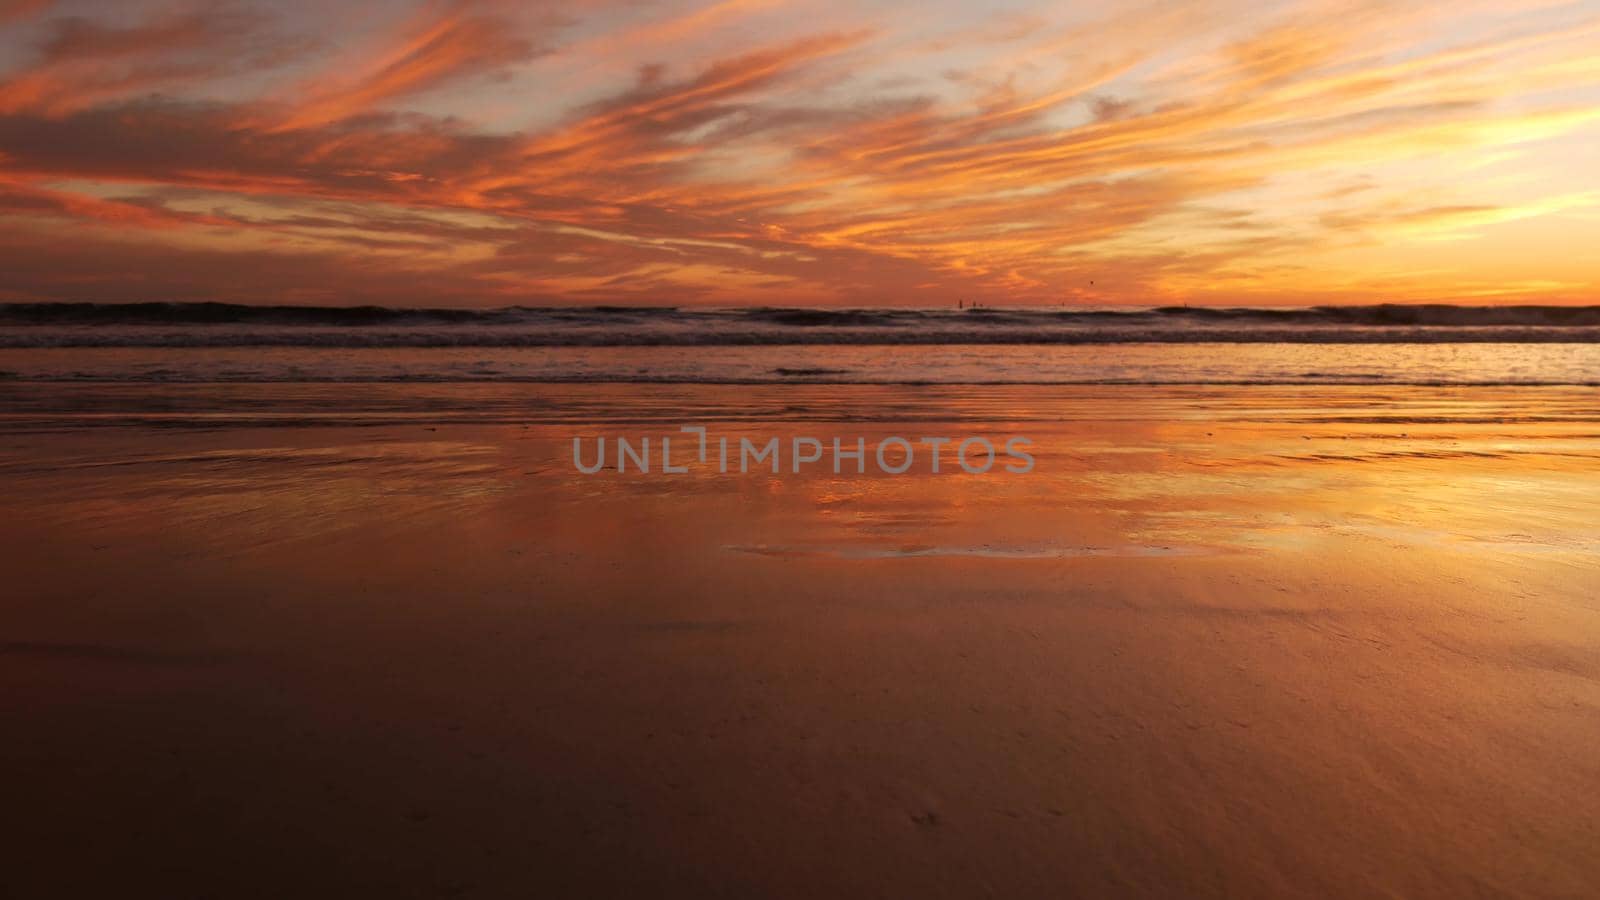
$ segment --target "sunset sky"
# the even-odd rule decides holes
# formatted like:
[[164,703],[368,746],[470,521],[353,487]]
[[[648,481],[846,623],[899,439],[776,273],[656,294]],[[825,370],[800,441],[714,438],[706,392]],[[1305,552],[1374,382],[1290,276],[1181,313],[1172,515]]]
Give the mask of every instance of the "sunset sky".
[[952,305],[959,299],[1001,304],[1280,304],[1405,301],[1600,303],[1600,2],[976,3],[954,0],[415,2],[217,3],[0,1],[0,300],[199,300],[471,306],[550,303]]

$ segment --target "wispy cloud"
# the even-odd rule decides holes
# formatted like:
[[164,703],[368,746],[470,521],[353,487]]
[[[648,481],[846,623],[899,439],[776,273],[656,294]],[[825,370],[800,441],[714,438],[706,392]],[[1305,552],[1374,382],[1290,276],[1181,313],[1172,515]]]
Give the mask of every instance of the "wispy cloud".
[[[7,4],[0,14],[20,22],[0,54],[14,63],[0,78],[0,263],[11,273],[7,296],[217,297],[424,302],[805,302],[942,304],[963,296],[996,303],[1119,302],[1302,302],[1481,295],[1500,278],[1509,298],[1566,301],[1600,300],[1600,272],[1574,270],[1548,238],[1592,243],[1600,178],[1586,159],[1600,129],[1600,16],[1578,5],[1479,2],[1454,11],[1375,1],[1282,3],[1269,17],[1228,1],[1115,9],[1090,17],[1051,5],[980,23],[962,3],[871,6],[741,0],[648,7],[595,0],[555,6],[472,2],[413,3],[393,21],[369,22],[341,2],[289,11],[264,5]],[[1549,255],[1561,277],[1527,277],[1530,256]]]
[[38,14],[46,10],[53,4],[54,0],[0,0],[0,23],[10,22],[27,18]]
[[[365,113],[455,80],[494,72],[501,67],[526,60],[546,49],[545,36],[482,3],[457,1],[450,3],[430,3],[400,27],[367,58],[337,55],[329,67],[296,86],[286,99],[290,111],[282,121],[268,125],[269,130],[301,129],[326,125]],[[543,25],[548,28],[560,20],[548,19]]]

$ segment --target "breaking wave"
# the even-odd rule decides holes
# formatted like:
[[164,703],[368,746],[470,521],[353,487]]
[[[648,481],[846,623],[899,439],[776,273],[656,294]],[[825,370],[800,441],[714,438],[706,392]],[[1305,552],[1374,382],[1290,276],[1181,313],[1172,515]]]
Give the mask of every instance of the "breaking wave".
[[0,347],[488,347],[782,345],[1237,343],[1600,343],[1600,307],[1408,305],[1394,304],[1297,308],[1130,308],[826,309],[806,308],[688,309],[673,307],[511,307],[492,309],[414,309],[383,307],[254,306],[222,303],[0,303]]

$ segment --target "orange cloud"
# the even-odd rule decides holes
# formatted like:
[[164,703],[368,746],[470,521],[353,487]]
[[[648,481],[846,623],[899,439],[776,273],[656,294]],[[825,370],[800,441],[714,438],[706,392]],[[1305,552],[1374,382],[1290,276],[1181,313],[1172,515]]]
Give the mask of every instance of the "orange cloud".
[[265,19],[253,12],[224,10],[178,14],[160,13],[133,25],[109,25],[76,16],[50,20],[33,64],[0,78],[0,113],[28,112],[59,116],[101,104],[188,85],[202,84],[222,75],[280,63],[292,56],[298,45],[255,47],[246,39]]
[[[954,23],[935,40],[870,5],[850,8],[876,27],[829,29],[792,4],[723,0],[658,15],[629,4],[572,4],[527,21],[510,4],[426,3],[365,39],[317,41],[307,33],[339,11],[158,13],[124,21],[44,20],[26,63],[0,82],[0,210],[63,242],[48,258],[71,255],[66,228],[92,222],[127,267],[169,254],[192,271],[160,276],[171,295],[307,296],[323,289],[281,273],[252,286],[227,278],[205,289],[206,258],[297,259],[326,284],[371,299],[357,281],[380,263],[410,273],[401,295],[493,301],[942,303],[961,297],[1000,302],[1311,302],[1486,294],[1511,264],[1492,242],[1559,218],[1576,241],[1596,229],[1600,179],[1583,162],[1600,120],[1600,24],[1564,7],[1469,7],[1457,16],[1404,4],[1303,2],[1257,24],[1228,1],[1152,10],[1150,15],[1052,21],[1053,7],[964,41]],[[573,61],[578,49],[626,76],[565,97],[539,91],[540,78]],[[527,114],[502,121],[450,117],[446,99],[527,96]],[[683,51],[736,22],[788,23],[705,59]],[[29,264],[25,293],[56,297],[77,290]],[[1564,284],[1555,300],[1589,299],[1585,280],[1566,270],[1560,281],[1516,277],[1517,285]],[[7,228],[2,262],[38,252],[40,238]],[[1480,242],[1441,270],[1440,244]],[[1400,276],[1425,261],[1434,276],[1426,285]],[[954,3],[926,7],[928,17],[962,15]],[[562,53],[541,55],[569,35],[577,42]]]
[[[384,103],[418,93],[456,79],[483,73],[530,57],[540,50],[538,43],[517,34],[506,19],[480,13],[474,4],[458,2],[449,4],[430,4],[398,33],[398,37],[369,60],[338,59],[333,70],[305,83],[291,100],[292,112],[272,130],[301,129],[329,124],[372,110]],[[351,79],[343,72],[354,69],[359,73]]]
[[54,0],[0,0],[0,22],[14,21],[34,16],[46,10],[53,4]]

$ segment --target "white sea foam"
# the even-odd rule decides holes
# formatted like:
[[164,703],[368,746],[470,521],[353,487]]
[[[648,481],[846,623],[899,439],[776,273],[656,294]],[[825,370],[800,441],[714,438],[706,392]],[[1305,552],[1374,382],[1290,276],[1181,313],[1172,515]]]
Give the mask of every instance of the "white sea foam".
[[975,344],[988,345],[1174,343],[1600,343],[1600,307],[1394,305],[1282,309],[1236,308],[1085,309],[1081,308],[978,309],[841,309],[511,308],[480,310],[420,310],[378,307],[259,307],[219,304],[0,304],[0,347],[453,347],[894,345]]
[[13,348],[0,353],[0,382],[307,383],[460,383],[483,382],[584,383],[1067,385],[1075,384],[1548,385],[1600,385],[1600,343],[1436,343],[1403,345],[1307,343],[1166,343],[1112,344],[754,345],[350,347],[346,346],[202,346]]

